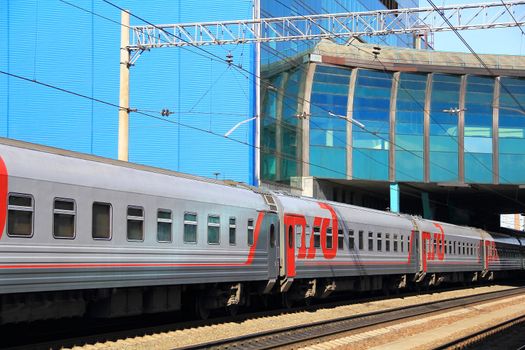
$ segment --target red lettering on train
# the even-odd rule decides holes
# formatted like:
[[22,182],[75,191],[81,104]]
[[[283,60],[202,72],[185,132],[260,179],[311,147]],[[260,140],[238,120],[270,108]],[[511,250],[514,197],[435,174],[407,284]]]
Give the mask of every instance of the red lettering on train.
[[434,223],[434,226],[440,231],[432,233],[425,231],[422,232],[422,265],[423,271],[427,272],[427,262],[436,260],[443,261],[445,256],[446,249],[445,248],[445,235],[443,227],[440,224]]
[[338,236],[339,226],[336,213],[332,206],[328,204],[324,203],[319,203],[320,207],[329,211],[331,215],[331,219],[332,237],[331,247],[328,247],[327,240],[327,230],[330,225],[330,219],[324,219],[321,231],[321,246],[323,253],[325,259],[332,259],[336,257],[338,245]]
[[0,238],[1,238],[5,227],[7,211],[7,204],[8,182],[8,175],[6,166],[1,156],[0,157]]

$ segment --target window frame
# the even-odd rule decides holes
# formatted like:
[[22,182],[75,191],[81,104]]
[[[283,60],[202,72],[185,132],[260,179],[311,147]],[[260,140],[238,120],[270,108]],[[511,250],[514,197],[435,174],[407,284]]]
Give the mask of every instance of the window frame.
[[[6,228],[6,232],[9,237],[24,238],[31,238],[34,236],[35,208],[35,200],[33,195],[24,193],[16,192],[10,192],[7,196],[7,205]],[[15,210],[22,211],[31,212],[31,235],[26,235],[10,234],[9,231],[9,210]],[[12,196],[16,196],[30,198],[31,200],[31,210],[27,210],[28,207],[13,205],[9,205],[9,198]]]
[[[198,216],[197,212],[185,211],[183,214],[183,243],[186,244],[194,244],[196,245],[198,241]],[[196,226],[195,227],[195,241],[187,241],[186,238],[186,225]],[[195,217],[195,221],[192,221],[186,220],[186,214],[190,215],[194,215]]]
[[[220,215],[216,214],[208,214],[207,219],[207,244],[210,245],[220,245],[221,228],[221,224],[220,223],[221,219]],[[212,227],[218,227],[218,241],[216,242],[210,242],[210,235],[209,228]],[[216,218],[218,218],[219,222],[217,223],[210,223],[210,219],[211,217]]]
[[[145,239],[145,212],[144,207],[135,205],[128,205],[126,209],[126,238],[128,242],[143,242]],[[130,239],[129,236],[129,223],[130,219],[132,221],[141,221],[142,225],[142,232],[141,239]],[[139,209],[143,212],[141,217],[137,216],[129,215],[129,209]]]
[[[229,245],[234,246],[237,244],[237,239],[236,241],[237,236],[237,234],[236,236],[237,230],[236,217],[232,216],[230,216],[228,222],[228,237]],[[234,239],[232,244],[231,236],[232,237],[231,233],[233,228],[233,237]],[[232,218],[233,220],[233,225],[232,222]]]
[[[157,234],[156,236],[157,242],[162,243],[172,243],[173,241],[173,212],[171,209],[157,208]],[[159,240],[159,223],[169,223],[170,225],[170,239],[169,241]],[[169,212],[170,216],[170,218],[169,219],[163,218],[159,218],[159,212],[162,212]]]
[[344,230],[342,229],[338,229],[338,235],[337,250],[344,250]]
[[[97,240],[108,241],[112,240],[113,230],[113,205],[109,202],[93,201],[91,207],[91,223],[92,233],[91,237],[93,240]],[[93,234],[94,234],[93,229],[94,228],[93,221],[94,217],[93,212],[93,206],[96,204],[107,205],[109,208],[109,233],[108,237],[94,237]]]
[[[247,221],[247,245],[250,246],[250,247],[254,245],[255,241],[254,233],[255,227],[255,220],[252,218],[248,218]],[[251,244],[250,241],[250,236],[251,238]],[[250,224],[251,221],[251,226]]]
[[[53,208],[52,206],[53,215],[52,228],[53,226],[52,232],[53,238],[58,239],[64,239],[73,240],[76,238],[77,228],[77,207],[75,199],[62,197],[55,197],[53,200]],[[55,214],[69,215],[73,215],[73,237],[63,237],[55,235]],[[70,202],[73,203],[73,211],[68,210],[58,209],[55,208],[56,201]]]

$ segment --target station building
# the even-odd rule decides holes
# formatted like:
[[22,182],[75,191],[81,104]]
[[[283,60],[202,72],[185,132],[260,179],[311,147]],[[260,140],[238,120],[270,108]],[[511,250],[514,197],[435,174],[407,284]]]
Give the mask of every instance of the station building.
[[277,62],[264,66],[264,76],[269,82],[263,92],[263,115],[261,169],[263,181],[276,184],[286,184],[298,193],[366,206],[418,214],[430,218],[477,226],[499,227],[499,213],[523,212],[525,176],[525,56],[480,55],[486,67],[471,54],[440,52],[356,43],[344,46],[323,40],[312,49],[285,62]]

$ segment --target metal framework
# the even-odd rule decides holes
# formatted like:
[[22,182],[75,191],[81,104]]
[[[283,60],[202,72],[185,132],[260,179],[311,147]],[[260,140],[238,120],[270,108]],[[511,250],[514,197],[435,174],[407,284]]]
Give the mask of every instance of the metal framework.
[[[363,36],[373,36],[393,34],[427,33],[452,30],[434,8],[403,8],[395,10],[381,10],[375,11],[265,18],[245,20],[138,26],[132,26],[132,37],[128,50],[133,51],[141,51],[153,48],[168,47],[238,44],[261,42],[320,39],[325,38],[349,38]],[[458,30],[512,27],[525,24],[525,1],[506,1],[505,4],[501,2],[443,6],[439,8]],[[515,22],[507,11],[505,5],[516,19]]]

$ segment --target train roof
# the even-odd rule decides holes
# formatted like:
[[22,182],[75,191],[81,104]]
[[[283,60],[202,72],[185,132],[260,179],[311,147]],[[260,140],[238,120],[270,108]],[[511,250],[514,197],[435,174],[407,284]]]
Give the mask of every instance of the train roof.
[[[214,180],[160,168],[133,163],[41,145],[5,138],[0,138],[0,154],[6,163],[9,176],[16,176],[28,178],[34,178],[70,184],[144,193],[162,196],[168,196],[174,192],[185,197],[206,202],[223,203],[249,207],[257,207],[262,210],[268,209],[258,189],[248,185],[231,181]],[[171,183],[172,179],[176,179],[177,183]]]

